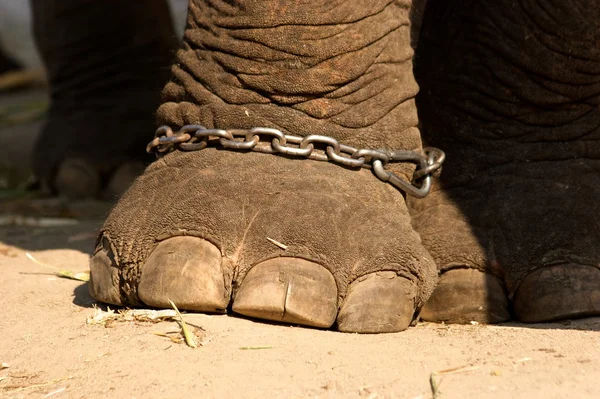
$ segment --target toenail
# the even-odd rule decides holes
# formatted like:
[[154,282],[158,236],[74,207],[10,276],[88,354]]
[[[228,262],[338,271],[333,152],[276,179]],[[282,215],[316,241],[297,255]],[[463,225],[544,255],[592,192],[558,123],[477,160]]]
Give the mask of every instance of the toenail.
[[233,304],[233,311],[246,316],[275,321],[325,328],[329,327],[334,323],[337,312],[337,287],[333,275],[321,265],[299,258],[280,257],[268,260],[256,265],[248,272],[235,296]]
[[403,331],[408,327],[413,319],[415,310],[416,287],[412,282],[398,275],[393,271],[372,273],[356,280],[350,285],[347,296],[341,306],[337,321],[339,330],[345,332],[368,333],[383,333]]
[[180,236],[161,241],[149,256],[142,268],[138,291],[139,298],[147,305],[160,308],[171,308],[170,300],[182,309],[207,312],[225,313],[230,299],[230,282],[226,283],[222,267],[222,258],[220,250],[210,242],[196,237]]

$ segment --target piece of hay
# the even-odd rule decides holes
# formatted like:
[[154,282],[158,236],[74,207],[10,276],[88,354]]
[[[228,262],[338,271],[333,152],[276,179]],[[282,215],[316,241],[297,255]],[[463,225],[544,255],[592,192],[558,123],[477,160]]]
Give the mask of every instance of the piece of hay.
[[49,381],[44,383],[40,383],[28,385],[9,385],[1,386],[0,388],[6,390],[10,392],[14,392],[45,387],[56,384],[63,381],[74,378],[71,376],[62,378]]
[[[167,338],[172,342],[177,344],[181,344],[185,342],[185,339],[182,335],[182,330],[177,331],[171,331],[165,332],[155,331],[151,334],[162,337]],[[187,323],[188,327],[190,327],[193,331],[194,336],[198,339],[198,346],[204,346],[210,342],[213,337],[205,337],[205,331],[203,328]]]
[[189,347],[196,348],[209,342],[213,338],[205,339],[198,344],[196,338],[201,339],[204,331],[201,327],[192,325],[195,331],[192,331],[173,302],[170,302],[174,309],[151,310],[153,309],[127,309],[116,312],[108,307],[106,311],[94,306],[94,315],[87,318],[85,323],[93,325],[107,325],[111,322],[118,321],[160,322],[161,321],[175,321],[181,326],[181,331],[175,333],[178,337],[173,336],[174,333],[152,332],[152,334],[168,338],[175,343],[185,342]]
[[175,304],[174,305],[173,301],[169,300],[169,302],[177,314],[178,318],[179,319],[176,319],[180,325],[183,334],[187,345],[192,348],[197,348],[197,344],[195,339],[193,335],[189,329],[182,316]]
[[180,332],[175,333],[178,335],[174,335],[173,333],[166,333],[155,331],[156,332],[152,332],[152,334],[170,339],[173,343],[175,343],[179,344],[183,342],[183,340]]
[[5,72],[0,75],[0,91],[6,91],[26,86],[45,84],[46,80],[46,76],[43,70],[39,69],[20,69],[18,70]]
[[434,371],[430,374],[429,381],[433,399],[436,399],[439,392],[439,385],[441,384],[441,380],[439,383],[435,377],[440,376],[455,374],[468,372],[476,370],[480,368],[476,366],[464,365],[466,366],[461,366],[443,370]]
[[52,396],[61,392],[65,391],[66,389],[66,387],[62,387],[62,388],[57,389],[47,394],[43,397],[44,399]]
[[522,363],[526,362],[534,360],[533,359],[529,357],[526,357],[524,358],[519,359],[513,362],[516,364]]
[[65,278],[79,281],[88,282],[90,278],[90,274],[89,271],[85,272],[75,272],[67,270],[61,269],[55,267],[44,263],[37,260],[31,253],[27,252],[26,255],[28,259],[41,266],[53,270],[55,275],[62,278]]
[[244,347],[239,347],[240,350],[258,350],[269,349],[273,349],[273,347],[271,346],[242,346]]
[[266,239],[273,244],[284,250],[285,250],[289,247],[288,246],[280,242],[275,240],[268,237]]
[[86,319],[86,324],[104,324],[108,321],[116,319],[121,316],[107,306],[107,311],[103,311],[103,310],[94,305],[94,315]]
[[67,218],[35,217],[28,217],[17,215],[2,215],[0,218],[0,226],[34,227],[56,227],[71,226],[79,224],[79,220]]
[[153,322],[157,322],[165,320],[172,320],[176,318],[177,314],[174,310],[170,309],[159,310],[145,309],[127,309],[116,312],[108,307],[106,311],[94,306],[94,315],[86,319],[86,324],[105,324],[111,321],[130,321]]

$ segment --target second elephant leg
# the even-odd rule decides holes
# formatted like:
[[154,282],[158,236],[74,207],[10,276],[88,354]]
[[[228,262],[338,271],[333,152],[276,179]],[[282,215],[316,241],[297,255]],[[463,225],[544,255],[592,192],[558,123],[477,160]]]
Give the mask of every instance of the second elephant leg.
[[160,100],[160,89],[169,78],[168,66],[178,46],[166,0],[146,0],[137,2],[80,0],[31,0],[35,38],[48,73],[51,92],[51,103],[47,120],[34,149],[34,170],[37,176],[52,192],[70,197],[92,197],[106,195],[111,198],[123,192],[150,158],[142,149],[152,137],[151,131],[154,127],[153,114]]
[[417,79],[422,89],[418,101],[425,142],[444,149],[448,156],[440,188],[424,201],[411,203],[414,224],[440,268],[441,282],[423,312],[424,319],[451,322],[485,321],[497,322],[509,319],[512,311],[519,320],[535,322],[600,314],[600,30],[600,4],[591,0],[578,2],[513,0],[470,2],[429,0],[425,14],[416,59]]

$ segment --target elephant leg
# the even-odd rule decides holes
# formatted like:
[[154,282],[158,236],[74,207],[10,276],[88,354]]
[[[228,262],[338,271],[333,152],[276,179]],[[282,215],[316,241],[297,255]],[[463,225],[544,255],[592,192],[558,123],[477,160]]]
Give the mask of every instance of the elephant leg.
[[[172,299],[180,308],[204,312],[224,312],[230,307],[234,312],[254,318],[325,328],[364,333],[393,332],[406,329],[433,290],[437,277],[436,267],[411,226],[403,193],[376,178],[370,170],[342,167],[332,163],[253,152],[230,151],[211,144],[201,151],[172,151],[152,164],[124,195],[104,224],[91,265],[91,294],[99,300],[113,304],[167,307]],[[327,135],[356,148],[422,150],[414,99],[417,89],[412,70],[412,50],[410,46],[410,2],[316,0],[310,3],[267,1],[191,1],[190,5],[183,49],[177,53],[170,81],[163,90],[164,102],[157,111],[159,122],[177,129],[192,123],[222,129],[275,128],[294,136]],[[410,181],[415,165],[399,163],[389,166],[400,178]]]
[[539,322],[600,314],[600,4],[591,0],[568,2],[552,0],[543,3],[525,0],[492,0],[467,2],[428,0],[416,58],[416,76],[421,88],[418,104],[425,142],[445,149],[447,159],[438,190],[425,200],[410,204],[414,225],[440,268],[440,284],[422,312],[423,319],[460,323],[469,321],[498,322],[510,319],[511,313],[524,322]]
[[150,160],[141,149],[152,136],[148,133],[154,127],[153,114],[160,101],[160,89],[169,78],[168,66],[178,45],[173,29],[169,9],[165,0],[149,0],[132,2],[115,0],[100,1],[88,0],[32,0],[34,35],[47,70],[51,91],[51,104],[47,120],[34,149],[34,171],[45,185],[54,192],[72,197],[98,196],[104,193],[113,197],[128,187],[134,175],[141,173],[144,163]]

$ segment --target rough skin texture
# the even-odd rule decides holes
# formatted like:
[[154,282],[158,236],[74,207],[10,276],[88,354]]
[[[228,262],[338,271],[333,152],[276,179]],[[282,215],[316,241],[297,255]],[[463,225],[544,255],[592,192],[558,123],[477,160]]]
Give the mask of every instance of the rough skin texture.
[[[600,128],[599,94],[600,58],[600,5],[593,1],[564,2],[558,1],[538,2],[519,0],[465,2],[429,0],[417,49],[415,73],[422,89],[417,102],[425,142],[445,149],[448,159],[437,190],[425,200],[411,202],[414,224],[442,272],[457,268],[474,268],[493,275],[504,281],[507,296],[515,302],[516,317],[526,321],[543,321],[565,317],[600,313],[600,245]],[[526,286],[520,296],[519,289],[528,276],[534,276],[536,289]],[[485,298],[488,306],[506,302],[499,296]],[[551,266],[555,272],[533,274]],[[541,296],[553,299],[542,304]]]
[[[106,221],[92,266],[92,292],[98,299],[119,304],[141,305],[141,297],[150,298],[152,293],[137,295],[146,269],[153,272],[150,285],[161,290],[167,285],[145,262],[154,250],[161,252],[151,259],[169,259],[168,248],[156,244],[174,236],[193,235],[211,243],[219,250],[226,297],[232,296],[233,310],[242,309],[250,316],[271,319],[272,311],[257,303],[255,293],[244,293],[244,306],[235,303],[248,270],[276,257],[306,259],[326,269],[334,276],[337,292],[333,300],[340,307],[339,330],[359,332],[390,332],[405,329],[430,295],[437,279],[436,267],[413,230],[403,194],[376,179],[369,170],[353,171],[332,164],[288,159],[277,156],[210,149],[192,153],[174,152],[151,165],[129,190]],[[410,36],[410,2],[376,1],[360,7],[348,1],[316,2],[310,6],[293,2],[192,2],[183,47],[177,54],[170,82],[166,85],[157,115],[159,123],[176,128],[186,124],[201,124],[208,127],[246,128],[261,126],[277,128],[294,135],[325,134],[351,146],[421,150],[414,98],[418,89],[412,75]],[[308,270],[299,261],[295,266],[281,265],[280,279]],[[392,170],[408,180],[412,175],[413,165],[400,164]],[[289,292],[286,301],[306,302],[306,309],[313,298],[296,298]],[[271,282],[266,265],[255,274]],[[166,296],[187,288],[184,281],[181,286],[167,289]],[[267,237],[288,245],[285,251],[268,241]],[[329,327],[308,317],[302,324]],[[183,276],[189,266],[178,264],[167,267],[180,268]],[[210,307],[197,303],[191,306],[201,309]],[[198,264],[189,258],[184,264]]]

